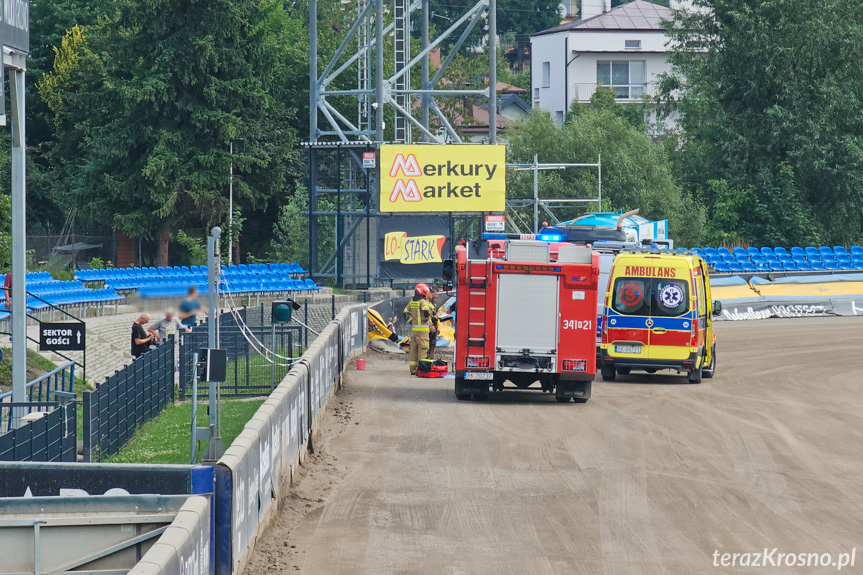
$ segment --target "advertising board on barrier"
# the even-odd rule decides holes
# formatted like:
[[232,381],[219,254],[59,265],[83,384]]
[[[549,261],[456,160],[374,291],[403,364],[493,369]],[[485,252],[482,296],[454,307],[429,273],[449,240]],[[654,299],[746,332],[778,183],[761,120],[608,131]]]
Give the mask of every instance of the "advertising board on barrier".
[[383,145],[380,149],[380,212],[502,212],[505,208],[505,147],[501,145]]

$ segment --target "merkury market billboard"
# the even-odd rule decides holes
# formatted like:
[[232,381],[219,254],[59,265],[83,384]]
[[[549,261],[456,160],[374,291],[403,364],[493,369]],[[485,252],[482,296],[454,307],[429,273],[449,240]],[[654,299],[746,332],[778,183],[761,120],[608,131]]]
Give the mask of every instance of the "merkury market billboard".
[[380,212],[503,212],[505,208],[505,147],[501,145],[383,145],[380,149]]

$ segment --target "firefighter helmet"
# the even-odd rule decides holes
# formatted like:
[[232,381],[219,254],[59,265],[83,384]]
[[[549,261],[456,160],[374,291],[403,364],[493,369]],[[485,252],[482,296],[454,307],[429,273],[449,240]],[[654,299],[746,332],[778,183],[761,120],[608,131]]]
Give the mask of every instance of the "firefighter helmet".
[[425,297],[429,295],[430,291],[428,286],[423,283],[421,283],[416,285],[415,289],[415,293],[421,295]]

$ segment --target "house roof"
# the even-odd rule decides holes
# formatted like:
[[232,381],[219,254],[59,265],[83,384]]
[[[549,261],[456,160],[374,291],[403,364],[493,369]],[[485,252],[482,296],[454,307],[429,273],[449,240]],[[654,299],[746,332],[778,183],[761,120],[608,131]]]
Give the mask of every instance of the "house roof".
[[499,107],[500,111],[509,106],[516,106],[526,113],[530,113],[530,107],[518,94],[504,94],[500,99]]
[[585,19],[578,20],[559,25],[537,33],[532,36],[552,34],[565,31],[597,30],[616,31],[665,31],[661,23],[665,20],[671,20],[673,16],[673,10],[644,0],[635,0],[616,7],[607,12]]

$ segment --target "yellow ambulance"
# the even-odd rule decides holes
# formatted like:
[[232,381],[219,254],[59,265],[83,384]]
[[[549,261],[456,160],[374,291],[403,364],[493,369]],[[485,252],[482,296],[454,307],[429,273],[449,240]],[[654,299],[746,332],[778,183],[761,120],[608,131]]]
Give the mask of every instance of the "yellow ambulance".
[[721,313],[721,302],[712,302],[707,265],[699,256],[646,252],[621,252],[614,260],[605,297],[602,338],[600,346],[602,379],[606,381],[613,381],[618,373],[624,375],[635,369],[653,373],[664,368],[686,373],[690,383],[700,383],[703,377],[712,378],[716,368],[716,341],[714,331],[714,317]]

